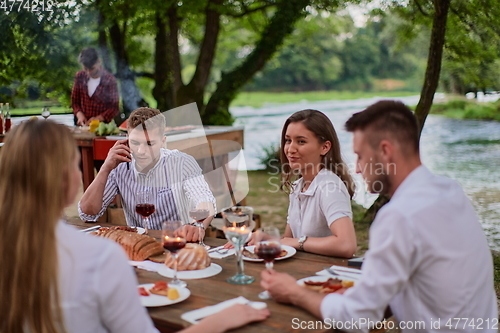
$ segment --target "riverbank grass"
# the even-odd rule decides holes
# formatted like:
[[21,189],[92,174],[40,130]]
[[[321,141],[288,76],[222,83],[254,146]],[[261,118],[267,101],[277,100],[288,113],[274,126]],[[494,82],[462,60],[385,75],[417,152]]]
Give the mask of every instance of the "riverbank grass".
[[374,92],[370,92],[360,91],[356,92],[348,91],[313,91],[309,92],[242,92],[237,95],[236,99],[231,102],[231,107],[248,106],[254,107],[256,108],[264,106],[265,104],[294,103],[305,101],[309,102],[335,100],[346,100],[379,97],[402,97],[419,95],[419,92],[388,91]]
[[469,100],[462,97],[455,96],[447,97],[447,102],[433,104],[431,110],[431,114],[443,115],[450,118],[459,119],[495,120],[496,121],[500,121],[500,101],[494,102],[478,102],[474,100]]

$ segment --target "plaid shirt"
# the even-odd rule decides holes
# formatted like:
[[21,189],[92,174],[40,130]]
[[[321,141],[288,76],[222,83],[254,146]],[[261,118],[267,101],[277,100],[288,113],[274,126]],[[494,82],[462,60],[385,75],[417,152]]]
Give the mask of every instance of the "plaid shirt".
[[76,73],[71,98],[73,111],[75,115],[81,111],[85,115],[87,119],[100,115],[103,117],[105,122],[109,122],[118,114],[119,110],[118,106],[119,98],[116,81],[113,75],[104,70],[100,82],[91,98],[88,94],[88,87],[89,75],[84,71],[80,71]]

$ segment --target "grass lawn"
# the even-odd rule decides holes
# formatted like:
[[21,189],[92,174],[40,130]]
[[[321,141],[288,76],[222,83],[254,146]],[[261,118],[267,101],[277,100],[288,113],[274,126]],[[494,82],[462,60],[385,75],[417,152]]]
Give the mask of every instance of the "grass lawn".
[[361,92],[339,91],[316,91],[312,92],[242,92],[238,94],[236,98],[231,104],[231,106],[244,106],[261,107],[267,103],[288,103],[299,102],[303,100],[312,101],[339,100],[343,100],[378,97],[399,97],[419,95],[419,92],[405,92],[397,91],[375,92]]

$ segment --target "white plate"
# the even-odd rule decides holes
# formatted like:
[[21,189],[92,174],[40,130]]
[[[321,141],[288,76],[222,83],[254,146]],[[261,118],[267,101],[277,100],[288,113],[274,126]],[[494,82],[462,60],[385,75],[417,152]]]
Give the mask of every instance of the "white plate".
[[[180,279],[198,279],[205,278],[217,275],[222,271],[222,267],[219,265],[211,262],[211,265],[204,269],[200,270],[182,271],[178,271],[177,276]],[[158,270],[158,274],[166,277],[173,278],[173,270],[164,265]]]
[[[281,248],[287,251],[287,253],[285,256],[278,258],[274,259],[277,260],[281,260],[289,258],[296,254],[296,249],[290,246],[285,245],[281,245]],[[262,262],[265,260],[261,259],[255,259],[247,257],[243,255],[243,259],[247,261],[258,262]],[[255,246],[249,246],[245,247],[245,249],[253,253],[254,253]]]
[[138,234],[143,234],[145,233],[145,229],[141,227],[135,227],[137,231]]
[[[190,295],[189,289],[185,288],[171,287],[169,284],[169,288],[176,288],[179,292],[180,297],[175,300],[170,300],[168,297],[154,294],[150,294],[149,296],[140,296],[141,304],[145,307],[155,307],[169,305],[178,303],[183,301],[187,299]],[[147,290],[151,289],[155,285],[151,283],[152,284],[143,284],[137,287],[143,287]]]

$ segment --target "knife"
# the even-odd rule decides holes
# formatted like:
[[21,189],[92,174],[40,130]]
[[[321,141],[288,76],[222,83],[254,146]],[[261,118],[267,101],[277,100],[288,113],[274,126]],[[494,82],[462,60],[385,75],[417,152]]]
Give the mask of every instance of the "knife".
[[86,229],[80,230],[80,231],[85,233],[96,230],[102,227],[99,225],[96,226],[94,226]]

